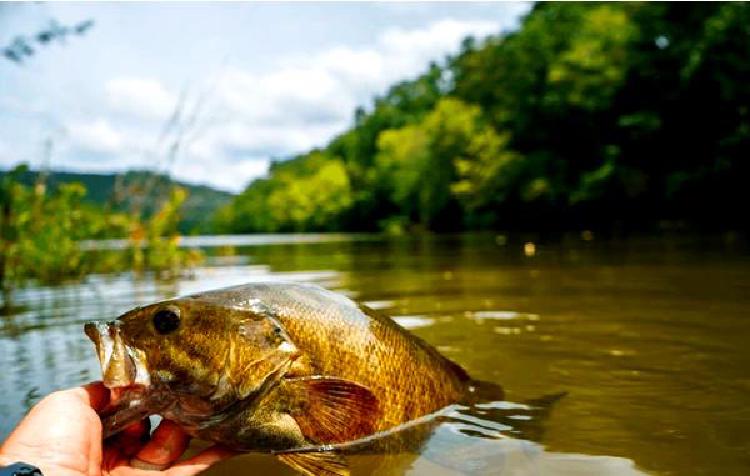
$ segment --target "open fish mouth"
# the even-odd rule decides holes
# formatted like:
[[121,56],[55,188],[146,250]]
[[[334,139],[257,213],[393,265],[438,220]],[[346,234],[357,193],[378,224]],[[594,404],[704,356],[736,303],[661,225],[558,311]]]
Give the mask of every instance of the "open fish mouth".
[[105,437],[116,433],[131,423],[149,415],[147,401],[151,384],[148,370],[143,353],[126,345],[123,341],[119,321],[109,322],[87,323],[84,327],[85,333],[94,343],[101,366],[104,385],[110,389],[110,401],[108,406],[101,413]]

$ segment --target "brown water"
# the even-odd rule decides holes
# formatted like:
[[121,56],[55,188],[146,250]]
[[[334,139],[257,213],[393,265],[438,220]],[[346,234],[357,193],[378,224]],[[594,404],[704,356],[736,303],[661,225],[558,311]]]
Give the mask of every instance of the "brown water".
[[[82,332],[83,321],[113,317],[131,307],[180,294],[257,280],[294,280],[319,283],[384,310],[466,368],[476,378],[498,382],[506,390],[505,402],[494,402],[479,413],[456,407],[432,432],[416,454],[362,456],[350,458],[355,474],[451,475],[456,474],[636,474],[636,469],[653,474],[706,475],[750,475],[750,304],[750,253],[747,242],[735,236],[704,238],[670,237],[612,241],[571,237],[542,240],[537,237],[471,235],[390,240],[373,237],[336,235],[290,240],[283,237],[200,240],[192,244],[214,245],[232,242],[235,248],[207,248],[210,258],[206,266],[196,270],[193,278],[161,283],[129,276],[91,277],[84,283],[53,288],[30,288],[16,295],[17,312],[0,320],[0,438],[5,436],[26,409],[47,392],[100,377],[93,348]],[[248,455],[221,464],[212,474],[263,474],[294,474],[268,456]],[[531,399],[565,390],[569,394],[551,405],[523,405]]]

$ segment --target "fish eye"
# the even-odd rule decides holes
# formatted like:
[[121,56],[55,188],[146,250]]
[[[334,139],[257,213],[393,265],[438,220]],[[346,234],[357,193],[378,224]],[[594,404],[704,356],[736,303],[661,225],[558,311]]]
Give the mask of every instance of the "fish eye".
[[158,333],[165,335],[174,331],[179,327],[180,319],[178,313],[171,309],[161,309],[154,314],[153,319],[154,327]]

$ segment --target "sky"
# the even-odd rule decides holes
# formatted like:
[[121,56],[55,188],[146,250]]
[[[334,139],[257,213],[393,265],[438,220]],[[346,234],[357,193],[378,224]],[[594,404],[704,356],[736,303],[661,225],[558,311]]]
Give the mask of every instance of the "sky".
[[282,159],[322,146],[351,126],[356,106],[370,107],[374,96],[385,93],[391,84],[423,73],[431,61],[441,61],[447,54],[456,53],[465,35],[481,37],[515,29],[521,16],[530,9],[527,3],[34,3],[0,3],[0,48],[9,45],[18,35],[31,36],[48,27],[53,19],[66,27],[92,18],[96,23],[87,33],[41,47],[19,65],[0,57],[0,169],[24,162],[35,168],[48,164],[51,169],[96,172],[148,169],[170,173],[174,178],[234,192],[240,191],[253,179],[266,173],[271,159]]

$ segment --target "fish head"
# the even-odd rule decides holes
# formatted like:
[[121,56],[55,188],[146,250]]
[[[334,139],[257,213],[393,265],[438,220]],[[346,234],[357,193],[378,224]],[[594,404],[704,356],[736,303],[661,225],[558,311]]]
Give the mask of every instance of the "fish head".
[[103,374],[103,384],[111,389],[116,413],[128,408],[134,414],[134,408],[153,413],[174,413],[174,405],[189,406],[192,414],[213,414],[237,401],[259,394],[270,382],[277,381],[299,353],[278,321],[262,310],[231,307],[190,298],[180,298],[133,309],[113,321],[85,324],[85,331],[96,347]]

